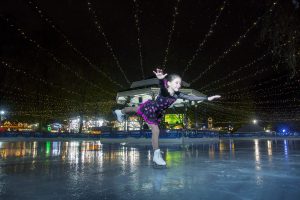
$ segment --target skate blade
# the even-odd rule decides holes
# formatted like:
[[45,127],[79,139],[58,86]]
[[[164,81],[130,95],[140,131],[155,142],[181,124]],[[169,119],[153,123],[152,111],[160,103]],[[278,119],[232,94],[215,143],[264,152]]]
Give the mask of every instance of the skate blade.
[[155,163],[153,163],[153,168],[156,169],[167,169],[167,166],[165,165],[159,165]]

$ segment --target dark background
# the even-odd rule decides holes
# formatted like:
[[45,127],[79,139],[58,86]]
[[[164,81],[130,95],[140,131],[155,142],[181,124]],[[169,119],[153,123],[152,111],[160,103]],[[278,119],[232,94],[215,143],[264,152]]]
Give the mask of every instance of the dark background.
[[[251,0],[242,1],[234,0],[221,1],[201,0],[178,1],[174,0],[155,1],[127,0],[27,0],[0,0],[0,108],[7,111],[7,117],[20,120],[52,119],[64,119],[69,116],[84,115],[101,115],[109,117],[110,110],[116,106],[115,101],[116,93],[129,88],[131,82],[153,76],[152,70],[157,67],[164,68],[167,73],[176,73],[182,75],[184,81],[191,83],[191,87],[207,95],[221,94],[222,98],[214,102],[201,103],[200,108],[202,115],[211,116],[218,123],[246,123],[255,118],[264,123],[269,123],[275,126],[288,123],[296,130],[299,125],[299,59],[300,54],[299,41],[299,0],[274,1],[266,0],[259,1]],[[193,114],[193,108],[189,111]]]

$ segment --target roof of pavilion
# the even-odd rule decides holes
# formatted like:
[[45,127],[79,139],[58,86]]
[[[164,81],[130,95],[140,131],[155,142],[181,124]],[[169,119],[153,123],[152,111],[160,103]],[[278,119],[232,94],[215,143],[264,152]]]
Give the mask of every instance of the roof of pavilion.
[[[116,99],[118,104],[126,104],[126,103],[132,106],[137,105],[149,99],[154,99],[159,93],[160,88],[158,87],[159,81],[157,78],[150,78],[152,79],[147,79],[139,81],[133,82],[128,90],[121,91],[117,93],[117,95]],[[180,89],[180,93],[181,92],[189,95],[202,96],[206,97],[206,95],[196,90],[188,88],[184,88]],[[181,99],[177,99],[173,106],[178,107],[179,107],[183,106],[185,101]],[[186,82],[182,81],[182,85],[185,87],[189,87],[191,85]]]

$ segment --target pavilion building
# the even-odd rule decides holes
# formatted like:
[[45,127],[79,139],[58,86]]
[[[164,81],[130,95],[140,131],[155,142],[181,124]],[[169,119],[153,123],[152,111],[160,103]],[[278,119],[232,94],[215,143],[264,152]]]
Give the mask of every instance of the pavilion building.
[[[151,79],[147,79],[133,82],[130,87],[129,89],[122,91],[118,92],[117,95],[116,100],[118,104],[122,104],[122,105],[135,107],[144,102],[150,99],[154,99],[158,96],[160,88],[159,87],[159,80],[156,78],[149,78]],[[186,118],[182,120],[184,120],[184,122],[186,128],[187,120],[186,114],[188,101],[189,100],[177,99],[172,105],[170,108],[182,107],[185,109],[181,109],[183,113],[179,113]],[[196,90],[188,88],[191,85],[184,81],[182,81],[182,87],[184,87],[180,89],[180,92],[190,95],[192,95],[206,97],[206,95]],[[195,114],[195,127],[198,127],[197,115],[197,111]],[[130,129],[130,127],[128,128],[128,121],[126,121],[124,126],[125,131],[126,130]],[[197,104],[193,105],[197,106]]]

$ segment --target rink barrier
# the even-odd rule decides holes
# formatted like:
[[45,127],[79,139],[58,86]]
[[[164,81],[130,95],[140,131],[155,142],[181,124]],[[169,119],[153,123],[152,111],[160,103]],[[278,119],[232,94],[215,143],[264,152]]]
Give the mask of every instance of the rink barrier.
[[[269,133],[264,132],[242,133],[227,133],[215,131],[201,130],[161,130],[159,137],[162,139],[178,139],[183,137],[186,138],[246,138],[271,138],[296,137],[300,137],[300,132],[280,133],[273,132]],[[30,137],[39,138],[101,138],[114,138],[118,139],[133,138],[139,139],[140,138],[151,138],[152,134],[150,130],[136,130],[132,131],[112,131],[104,132],[100,134],[96,135],[90,134],[68,133],[60,133],[38,132],[0,132],[0,137],[19,137],[32,138]]]

